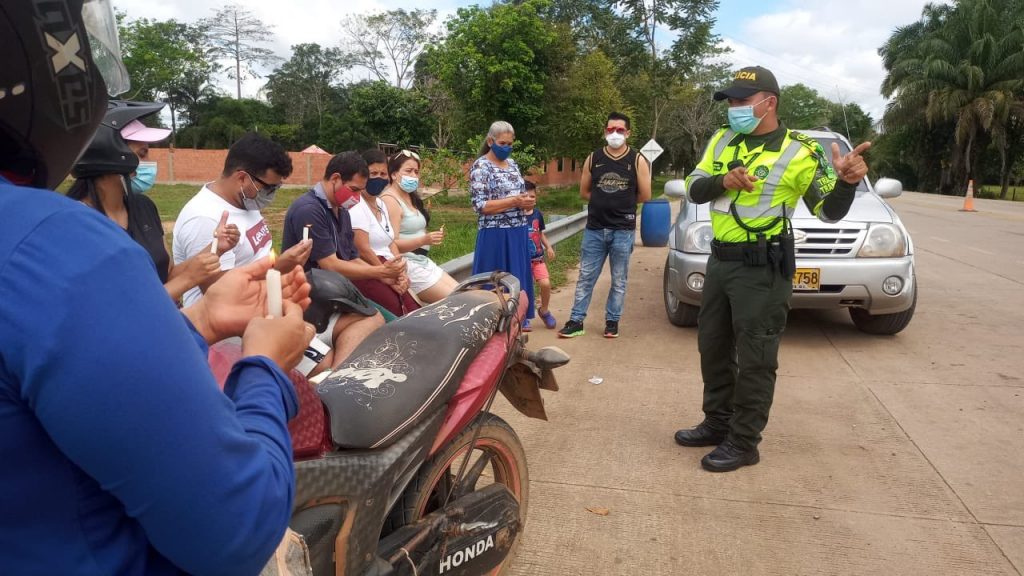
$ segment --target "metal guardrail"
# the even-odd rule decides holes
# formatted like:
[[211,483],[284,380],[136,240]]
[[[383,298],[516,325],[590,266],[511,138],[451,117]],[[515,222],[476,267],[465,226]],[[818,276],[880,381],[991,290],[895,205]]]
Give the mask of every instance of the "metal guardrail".
[[[587,210],[585,209],[575,214],[546,224],[545,234],[553,245],[575,235],[584,229],[587,218]],[[471,252],[442,264],[440,267],[450,274],[456,281],[461,281],[471,275],[474,253]]]

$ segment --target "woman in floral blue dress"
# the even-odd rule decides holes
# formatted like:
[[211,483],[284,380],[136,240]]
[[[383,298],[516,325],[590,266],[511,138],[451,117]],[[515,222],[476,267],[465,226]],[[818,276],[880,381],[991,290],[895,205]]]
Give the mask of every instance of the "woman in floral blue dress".
[[515,137],[513,127],[508,122],[496,121],[491,125],[481,151],[481,155],[473,164],[470,171],[470,191],[474,208],[478,214],[478,232],[473,265],[473,274],[498,270],[506,271],[517,277],[529,303],[526,319],[534,318],[533,281],[529,250],[528,219],[524,212],[533,208],[536,200],[525,195],[525,182],[515,161],[509,157]]

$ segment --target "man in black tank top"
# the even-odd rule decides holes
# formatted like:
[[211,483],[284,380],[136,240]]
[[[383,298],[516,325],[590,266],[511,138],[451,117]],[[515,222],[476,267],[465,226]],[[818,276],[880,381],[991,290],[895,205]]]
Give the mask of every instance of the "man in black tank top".
[[559,332],[560,337],[570,338],[585,334],[583,323],[587,313],[595,284],[607,258],[610,262],[612,278],[606,306],[604,337],[612,338],[618,337],[618,325],[625,297],[629,259],[634,245],[637,205],[651,199],[651,171],[646,159],[624,143],[630,134],[630,119],[617,111],[609,115],[605,129],[605,138],[609,145],[592,153],[584,164],[580,187],[580,196],[588,202],[588,218],[581,249],[580,271],[570,318]]

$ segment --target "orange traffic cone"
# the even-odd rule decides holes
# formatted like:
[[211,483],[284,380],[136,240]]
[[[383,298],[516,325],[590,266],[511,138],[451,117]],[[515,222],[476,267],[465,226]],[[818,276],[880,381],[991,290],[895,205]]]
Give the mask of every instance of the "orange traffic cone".
[[970,212],[976,212],[973,201],[974,199],[974,195],[973,180],[969,180],[966,194],[964,200],[963,206],[959,211]]

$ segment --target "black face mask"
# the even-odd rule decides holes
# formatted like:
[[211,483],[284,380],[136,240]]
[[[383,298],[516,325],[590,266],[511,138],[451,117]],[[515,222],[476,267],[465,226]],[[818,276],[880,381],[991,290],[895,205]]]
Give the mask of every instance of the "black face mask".
[[385,178],[379,178],[375,177],[373,178],[369,178],[366,185],[366,192],[372,196],[377,196],[383,192],[389,184],[389,180]]

